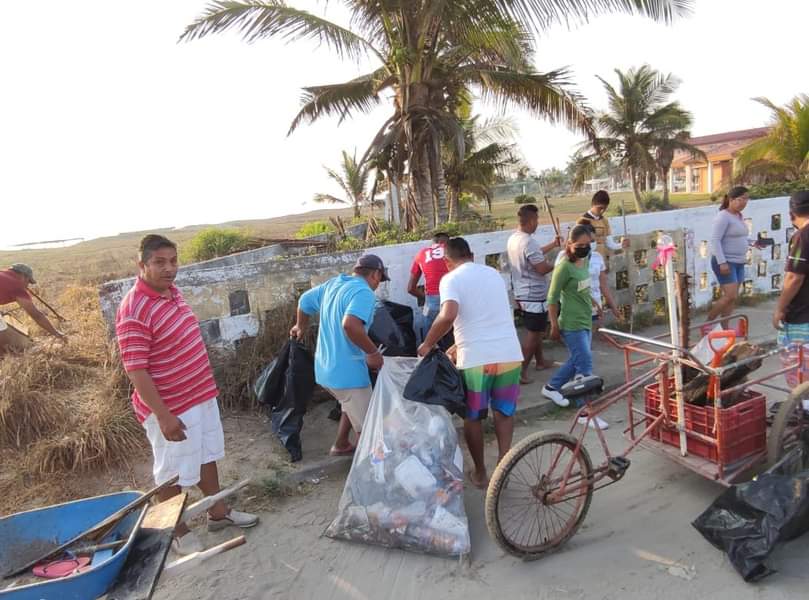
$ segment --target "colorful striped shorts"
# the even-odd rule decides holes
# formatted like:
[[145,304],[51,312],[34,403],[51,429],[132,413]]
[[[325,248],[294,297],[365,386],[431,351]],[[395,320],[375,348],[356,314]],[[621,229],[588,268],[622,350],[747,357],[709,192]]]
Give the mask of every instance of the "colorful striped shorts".
[[489,407],[506,416],[512,416],[515,412],[520,390],[521,361],[520,362],[498,363],[464,369],[461,371],[466,389],[467,420],[482,420],[487,416]]
[[[796,364],[799,357],[799,348],[803,345],[804,363],[800,369],[803,375],[803,381],[809,381],[809,323],[797,324],[783,323],[783,329],[778,332],[777,341],[778,345],[782,348],[781,357],[782,366],[785,367]],[[799,375],[797,370],[790,370],[785,375],[788,386],[792,388],[798,385],[799,381]]]

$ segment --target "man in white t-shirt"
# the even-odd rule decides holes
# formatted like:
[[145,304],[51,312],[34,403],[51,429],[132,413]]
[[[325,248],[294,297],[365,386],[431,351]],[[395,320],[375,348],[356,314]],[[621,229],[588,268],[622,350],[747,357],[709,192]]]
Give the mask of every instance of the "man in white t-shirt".
[[546,258],[547,253],[562,244],[558,236],[550,243],[542,247],[534,236],[538,226],[538,209],[534,204],[521,206],[517,214],[519,222],[518,229],[508,238],[507,247],[514,298],[521,315],[524,329],[522,348],[524,358],[521,383],[525,384],[533,382],[526,373],[531,362],[536,356],[536,369],[540,370],[552,366],[552,363],[546,363],[542,353],[542,339],[547,329],[548,319],[546,300],[548,285],[548,274],[553,270],[553,266]]
[[467,413],[464,423],[465,438],[474,464],[474,471],[468,474],[474,486],[483,488],[489,483],[484,461],[482,421],[492,408],[500,461],[510,449],[513,435],[513,416],[519,396],[521,367],[523,357],[511,312],[507,288],[500,274],[493,268],[475,263],[468,243],[462,238],[454,238],[447,243],[444,255],[450,272],[442,278],[440,285],[441,309],[418,352],[419,356],[426,356],[453,326],[456,344],[456,364],[465,381]]

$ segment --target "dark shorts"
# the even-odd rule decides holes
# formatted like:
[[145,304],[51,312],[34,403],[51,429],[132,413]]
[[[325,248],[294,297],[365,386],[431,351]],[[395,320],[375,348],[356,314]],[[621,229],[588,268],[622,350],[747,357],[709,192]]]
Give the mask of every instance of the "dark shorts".
[[726,275],[721,274],[718,262],[714,256],[711,260],[711,267],[720,285],[735,284],[741,284],[744,282],[745,270],[745,263],[735,263],[729,262],[727,263],[730,269],[730,273]]
[[520,311],[522,318],[523,325],[526,330],[533,332],[546,332],[548,325],[548,312],[535,313],[523,311]]

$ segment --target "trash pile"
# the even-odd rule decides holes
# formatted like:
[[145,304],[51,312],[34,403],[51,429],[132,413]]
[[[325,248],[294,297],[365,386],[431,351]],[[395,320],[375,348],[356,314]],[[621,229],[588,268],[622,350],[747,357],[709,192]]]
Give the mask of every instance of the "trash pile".
[[771,468],[752,481],[731,487],[720,495],[692,524],[712,545],[725,552],[737,572],[748,582],[756,581],[775,572],[766,565],[765,561],[776,547],[809,531],[809,471],[801,470],[806,463],[804,445],[795,448]]
[[440,555],[456,556],[470,552],[469,530],[463,502],[463,458],[451,417],[444,407],[405,400],[403,391],[419,361],[413,358],[386,358],[375,387],[364,427],[338,508],[338,515],[325,532],[328,537]]
[[270,416],[272,429],[289,453],[292,463],[302,460],[302,450],[301,431],[303,427],[303,418],[315,387],[314,360],[311,353],[298,340],[289,340],[283,347],[276,358],[264,368],[254,385],[254,391],[259,402],[267,408]]

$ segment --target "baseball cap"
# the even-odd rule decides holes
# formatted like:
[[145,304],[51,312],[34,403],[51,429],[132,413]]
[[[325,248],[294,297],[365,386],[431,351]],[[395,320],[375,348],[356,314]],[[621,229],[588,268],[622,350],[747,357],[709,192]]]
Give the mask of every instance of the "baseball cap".
[[10,269],[25,276],[29,279],[31,283],[36,283],[33,275],[33,271],[31,267],[25,264],[21,263],[16,263],[11,265]]
[[360,256],[355,265],[355,268],[368,268],[382,271],[382,282],[390,281],[387,270],[382,260],[379,256],[372,254],[365,254]]

